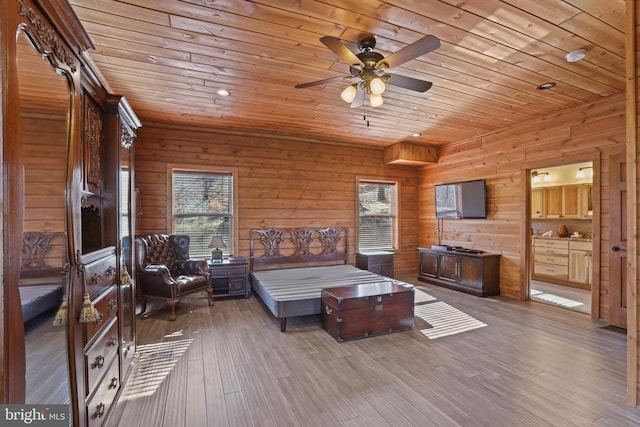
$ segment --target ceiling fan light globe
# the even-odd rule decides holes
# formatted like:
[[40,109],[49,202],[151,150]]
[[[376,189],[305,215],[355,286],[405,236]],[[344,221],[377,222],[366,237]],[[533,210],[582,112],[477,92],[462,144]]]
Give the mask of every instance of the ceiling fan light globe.
[[385,84],[381,78],[377,77],[376,77],[372,79],[371,80],[369,84],[369,89],[372,95],[382,95],[384,92],[386,88]]
[[370,103],[371,107],[375,107],[374,108],[382,105],[383,104],[383,100],[382,96],[378,94],[378,95],[371,93],[370,96]]
[[354,85],[350,85],[342,91],[341,96],[342,100],[348,103],[351,103],[355,98],[357,91],[356,86]]

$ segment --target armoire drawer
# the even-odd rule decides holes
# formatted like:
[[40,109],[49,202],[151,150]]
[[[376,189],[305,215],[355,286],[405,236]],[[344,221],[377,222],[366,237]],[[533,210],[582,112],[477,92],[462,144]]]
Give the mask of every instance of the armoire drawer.
[[84,278],[85,286],[85,291],[89,293],[90,297],[94,298],[116,283],[117,274],[116,254],[112,251],[108,251],[105,255],[100,257],[85,264],[85,274]]
[[117,392],[120,385],[119,368],[118,362],[116,357],[108,367],[106,374],[97,386],[95,390],[89,390],[94,393],[87,401],[86,405],[87,419],[87,427],[97,427],[102,425],[109,410],[114,401]]
[[85,345],[89,344],[97,333],[116,316],[118,308],[117,297],[117,286],[113,286],[97,298],[93,303],[98,313],[98,320],[95,322],[90,322],[84,323],[84,341]]
[[97,338],[95,342],[85,354],[85,370],[87,373],[85,386],[88,394],[94,389],[99,382],[107,368],[118,355],[118,331],[117,318],[114,317],[103,333]]

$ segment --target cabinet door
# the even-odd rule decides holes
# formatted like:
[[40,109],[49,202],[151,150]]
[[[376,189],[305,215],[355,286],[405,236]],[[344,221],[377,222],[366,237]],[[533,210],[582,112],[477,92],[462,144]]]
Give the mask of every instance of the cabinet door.
[[436,277],[438,273],[438,254],[433,253],[429,252],[424,252],[422,251],[419,253],[420,257],[420,272],[419,274],[423,276]]
[[560,218],[562,214],[562,204],[563,193],[561,185],[556,187],[546,187],[544,191],[544,200],[545,218]]
[[458,277],[458,257],[455,255],[445,254],[439,255],[439,278],[444,280],[448,280],[456,282]]
[[482,283],[482,264],[480,258],[475,258],[462,256],[458,258],[458,262],[459,284],[470,285],[474,287],[480,287]]
[[531,217],[534,219],[539,219],[544,217],[543,204],[544,193],[544,189],[534,189],[531,193]]
[[84,102],[84,130],[83,135],[84,139],[83,143],[84,157],[84,189],[94,194],[102,194],[103,184],[103,169],[101,161],[103,157],[101,136],[103,123],[102,118],[102,113],[98,105],[87,95],[85,95]]
[[566,218],[580,218],[580,186],[576,185],[568,185],[562,187],[563,195],[562,203],[563,209],[562,216]]
[[584,284],[588,284],[590,275],[589,266],[589,261],[587,251],[579,250],[571,250],[569,253],[569,281]]
[[581,186],[580,187],[580,206],[581,204],[580,213],[580,217],[585,218],[593,218],[592,193],[592,184],[586,184]]
[[240,277],[230,277],[228,281],[228,290],[229,294],[237,294],[246,292],[246,279],[244,275]]

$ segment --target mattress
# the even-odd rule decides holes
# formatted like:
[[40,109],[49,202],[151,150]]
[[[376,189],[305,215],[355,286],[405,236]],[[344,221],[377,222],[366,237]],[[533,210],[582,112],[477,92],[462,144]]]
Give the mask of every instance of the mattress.
[[249,275],[253,289],[276,318],[281,318],[317,314],[321,313],[321,290],[324,288],[362,284],[390,280],[397,283],[405,284],[365,270],[359,269],[351,265],[336,265],[332,266],[326,266],[254,271]]
[[51,309],[59,307],[61,303],[63,293],[61,284],[51,284],[49,285],[43,285],[21,286],[19,287],[21,302],[23,317],[23,321],[25,322]]

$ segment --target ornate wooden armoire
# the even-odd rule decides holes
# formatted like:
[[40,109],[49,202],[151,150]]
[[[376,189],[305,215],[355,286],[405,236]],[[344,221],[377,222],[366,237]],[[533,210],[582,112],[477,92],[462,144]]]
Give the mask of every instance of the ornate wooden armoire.
[[[112,93],[85,52],[90,51],[92,44],[69,4],[63,0],[0,0],[0,35],[2,115],[1,121],[3,227],[0,300],[2,316],[0,331],[2,350],[0,374],[0,402],[32,404],[68,403],[70,426],[101,426],[118,397],[135,361],[136,349],[135,314],[135,275],[131,261],[135,211],[133,153],[136,132],[141,124],[125,98]],[[24,322],[21,310],[23,235],[27,233],[62,237],[41,264],[59,264],[62,299],[53,321]],[[59,352],[47,346],[63,344],[61,363],[50,363]],[[57,338],[32,342],[31,333]],[[49,365],[35,362],[49,356]],[[38,394],[34,387],[52,391]],[[36,374],[39,381],[30,381]]]

